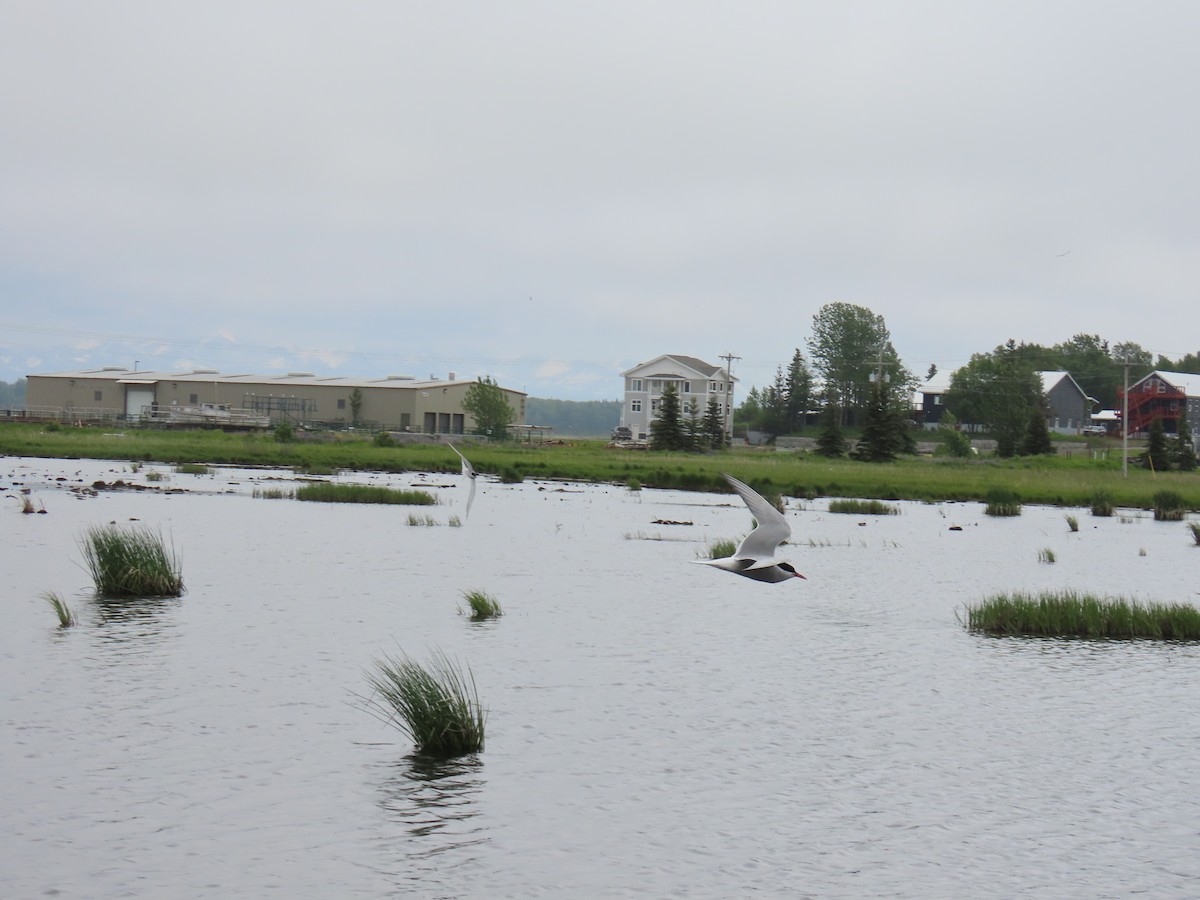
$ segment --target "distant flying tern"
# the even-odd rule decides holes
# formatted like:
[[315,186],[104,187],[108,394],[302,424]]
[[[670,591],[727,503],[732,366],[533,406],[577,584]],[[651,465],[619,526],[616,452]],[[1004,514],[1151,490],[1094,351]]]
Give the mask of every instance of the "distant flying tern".
[[469,494],[464,519],[469,517],[469,512],[475,496],[477,474],[471,464],[463,454],[452,444],[447,444],[459,457],[461,461],[461,474],[467,477],[470,483]]

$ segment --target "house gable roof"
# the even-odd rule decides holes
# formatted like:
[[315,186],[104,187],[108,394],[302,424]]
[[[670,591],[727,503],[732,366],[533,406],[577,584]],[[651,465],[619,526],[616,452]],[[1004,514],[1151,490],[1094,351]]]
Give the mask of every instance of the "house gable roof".
[[[709,378],[725,371],[722,367],[712,365],[698,358],[690,356],[677,354],[665,354],[647,361],[640,363],[621,373],[622,376],[627,376],[640,372],[642,377],[650,377],[675,378],[682,377],[676,372],[672,373],[650,374],[645,372],[647,367],[671,361],[694,372],[699,376]],[[736,378],[728,377],[728,381],[737,381]]]
[[1175,372],[1162,370],[1155,370],[1128,387],[1131,393],[1140,385],[1152,377],[1156,377],[1185,393],[1190,398],[1200,398],[1200,374]]
[[1094,398],[1089,397],[1070,374],[1068,371],[1040,371],[1036,373],[1041,380],[1043,393],[1047,394],[1060,383],[1066,379],[1072,385],[1077,393],[1085,399],[1094,402]]

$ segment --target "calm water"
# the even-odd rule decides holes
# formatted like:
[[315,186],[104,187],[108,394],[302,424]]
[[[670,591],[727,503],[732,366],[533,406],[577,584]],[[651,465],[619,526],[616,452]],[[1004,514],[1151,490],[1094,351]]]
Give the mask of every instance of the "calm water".
[[[822,500],[788,511],[797,544],[787,554],[809,580],[768,586],[689,563],[710,541],[744,534],[750,517],[730,496],[537,483],[509,486],[482,480],[469,520],[456,529],[444,523],[464,513],[466,490],[457,476],[355,477],[377,483],[438,486],[437,527],[408,526],[408,509],[254,499],[254,487],[289,486],[289,473],[228,469],[206,477],[101,462],[0,459],[3,495],[27,486],[47,515],[24,515],[6,498],[0,549],[6,608],[1,644],[3,897],[488,897],[1198,897],[1200,882],[1200,647],[983,639],[964,632],[955,609],[999,591],[1073,588],[1146,600],[1200,603],[1200,553],[1184,526],[1134,514],[1103,520],[1076,509],[1082,532],[1070,534],[1062,510],[1030,507],[1016,520],[989,520],[979,504],[905,505],[894,518],[829,515]],[[364,673],[382,653],[426,658],[438,649],[470,665],[489,711],[486,752],[445,766],[415,760],[405,738],[363,710]],[[181,599],[109,607],[93,601],[77,540],[88,525],[135,520],[163,531],[181,557],[187,592]],[[465,589],[494,593],[507,615],[475,625],[456,612]],[[164,473],[157,491],[73,493],[98,478],[145,483],[148,471]],[[63,594],[82,621],[62,631],[41,593]],[[1053,549],[1057,563],[1039,563],[1040,549]]]

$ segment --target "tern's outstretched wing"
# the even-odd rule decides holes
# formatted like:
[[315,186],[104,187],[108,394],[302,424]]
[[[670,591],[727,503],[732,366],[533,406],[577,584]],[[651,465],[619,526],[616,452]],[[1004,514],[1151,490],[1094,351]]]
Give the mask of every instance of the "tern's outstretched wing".
[[470,510],[475,496],[476,486],[476,473],[472,465],[462,453],[452,444],[448,444],[460,458],[462,465],[462,475],[469,477],[469,494],[464,519],[469,517]]
[[753,558],[758,561],[773,564],[776,552],[781,543],[790,537],[791,529],[782,513],[746,484],[728,474],[722,473],[725,478],[741,497],[756,520],[757,526],[744,538],[734,555],[737,559]]

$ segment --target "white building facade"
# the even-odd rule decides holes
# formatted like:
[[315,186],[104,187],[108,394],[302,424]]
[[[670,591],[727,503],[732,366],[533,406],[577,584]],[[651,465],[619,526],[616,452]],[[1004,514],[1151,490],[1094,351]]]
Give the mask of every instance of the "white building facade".
[[650,425],[658,417],[662,393],[668,384],[674,384],[679,396],[684,417],[688,417],[692,402],[702,418],[711,399],[716,399],[728,439],[731,435],[734,380],[724,367],[715,366],[695,357],[683,355],[663,355],[637,365],[621,373],[624,381],[623,401],[620,424],[629,428],[634,439],[647,440],[650,435]]

